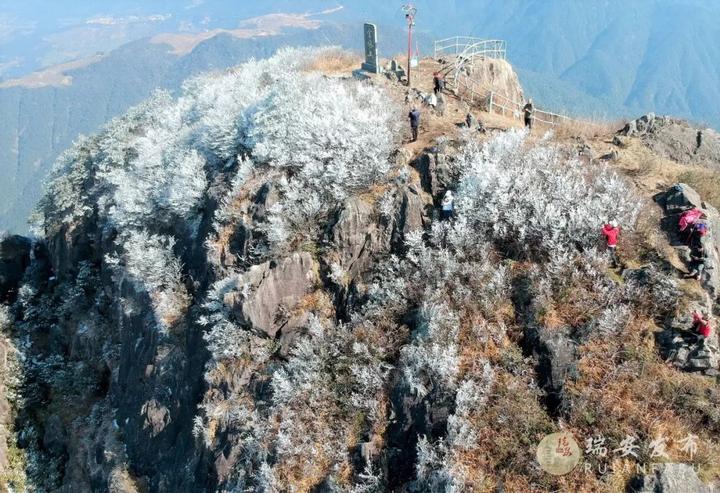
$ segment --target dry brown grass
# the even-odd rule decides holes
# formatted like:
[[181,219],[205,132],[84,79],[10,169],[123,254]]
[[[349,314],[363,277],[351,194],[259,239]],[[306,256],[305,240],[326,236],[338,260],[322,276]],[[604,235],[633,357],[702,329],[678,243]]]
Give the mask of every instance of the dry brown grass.
[[320,72],[327,75],[334,75],[342,73],[349,73],[356,69],[360,68],[362,61],[362,57],[355,53],[340,49],[335,49],[331,50],[326,50],[320,55],[316,57],[302,69],[309,72]]
[[672,185],[679,182],[686,183],[697,191],[703,199],[716,208],[720,207],[720,170],[694,165],[682,164],[657,155],[636,138],[627,139],[627,146],[619,150],[619,158],[614,167],[619,171],[632,179],[639,189],[648,193],[654,193],[665,190]]
[[678,182],[686,183],[693,188],[699,193],[703,200],[716,208],[720,208],[720,170],[695,166],[681,173],[677,177]]
[[[672,460],[691,462],[700,467],[706,476],[716,477],[719,465],[717,434],[720,421],[715,416],[717,412],[707,397],[714,387],[714,382],[706,377],[681,372],[661,362],[655,347],[652,321],[639,319],[631,322],[620,337],[591,341],[580,348],[581,358],[578,366],[579,380],[567,384],[566,388],[573,401],[573,411],[569,423],[586,437],[601,434],[615,444],[628,435],[635,435],[644,446],[639,452],[641,462],[652,462],[646,447],[653,438],[664,436],[669,439],[667,450]],[[682,450],[680,442],[689,432],[699,436],[699,451],[692,462]],[[621,482],[628,478],[617,478]]]
[[291,312],[291,316],[300,316],[306,313],[311,312],[325,318],[332,318],[335,314],[335,308],[333,302],[325,291],[321,290],[316,290],[300,299]]
[[574,120],[565,121],[553,127],[556,137],[560,139],[581,138],[585,140],[595,140],[608,137],[612,135],[618,130],[624,127],[626,122],[623,120],[609,121],[586,119],[572,119]]
[[626,146],[622,148],[618,149],[619,159],[615,164],[615,168],[632,179],[640,188],[650,192],[655,192],[661,187],[667,186],[673,179],[678,170],[678,164],[665,158],[659,157],[637,139],[631,138],[626,140]]

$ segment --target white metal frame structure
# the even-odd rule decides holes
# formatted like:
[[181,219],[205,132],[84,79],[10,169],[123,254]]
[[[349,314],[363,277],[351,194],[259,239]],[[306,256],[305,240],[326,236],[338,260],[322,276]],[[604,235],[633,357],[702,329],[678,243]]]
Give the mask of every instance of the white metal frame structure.
[[[469,104],[484,103],[488,112],[496,112],[516,118],[522,119],[524,103],[513,100],[502,94],[498,93],[475,80],[469,75],[475,60],[485,58],[506,59],[506,43],[502,40],[484,40],[477,38],[465,36],[456,36],[434,42],[435,59],[446,58],[454,58],[445,69],[449,88],[453,90],[458,97],[469,99]],[[572,121],[569,117],[559,114],[536,108],[533,113],[534,121],[553,126],[562,123]]]
[[434,58],[438,59],[444,56],[452,56],[463,55],[467,57],[476,57],[480,56],[490,58],[501,59],[505,59],[506,55],[506,44],[504,40],[487,40],[465,36],[457,36],[440,40],[434,42]]

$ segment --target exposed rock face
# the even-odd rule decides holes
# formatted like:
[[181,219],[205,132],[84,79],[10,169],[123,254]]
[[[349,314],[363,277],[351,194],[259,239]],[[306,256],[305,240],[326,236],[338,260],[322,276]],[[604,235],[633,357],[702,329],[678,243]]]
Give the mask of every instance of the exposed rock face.
[[239,278],[238,285],[245,287],[249,290],[248,294],[233,292],[226,296],[225,302],[237,313],[239,318],[250,324],[254,328],[265,333],[270,337],[275,337],[281,330],[288,331],[301,325],[305,319],[291,313],[302,298],[312,292],[318,280],[318,264],[308,252],[294,254],[278,263],[271,261],[253,267]]
[[525,330],[526,344],[531,347],[538,361],[538,376],[541,385],[547,394],[547,406],[552,413],[562,413],[568,404],[565,398],[564,388],[566,379],[574,375],[577,359],[575,342],[569,336],[568,331],[555,331],[541,327],[530,327]]
[[654,474],[638,477],[631,481],[628,490],[635,493],[710,493],[716,490],[713,487],[707,486],[702,483],[693,467],[687,464],[675,463],[656,464]]
[[253,220],[257,222],[265,219],[268,209],[278,202],[279,196],[277,186],[271,182],[266,182],[259,190],[256,195],[251,208]]
[[720,134],[711,129],[693,127],[686,121],[665,116],[655,116],[652,112],[628,123],[619,133],[626,136],[640,138],[643,143],[659,155],[687,164],[701,164],[715,166],[720,165]]
[[423,154],[415,161],[414,166],[418,171],[421,177],[421,182],[423,190],[431,195],[438,201],[441,194],[450,186],[452,181],[447,161],[448,157],[445,154],[437,152],[429,152]]
[[[7,440],[9,433],[8,431],[12,425],[12,411],[9,403],[6,397],[7,389],[7,384],[6,380],[9,376],[8,373],[11,368],[0,368],[0,475],[4,474],[9,465],[8,456]],[[9,357],[8,353],[13,350],[10,341],[6,340],[4,337],[0,336],[0,361],[4,362],[8,361]]]
[[393,248],[397,251],[404,249],[403,242],[409,232],[416,231],[421,231],[427,228],[431,222],[432,200],[417,186],[412,184],[402,188],[398,195],[397,204],[397,210],[394,220],[394,225],[392,233],[392,240]]
[[15,298],[17,286],[30,262],[30,256],[32,244],[29,239],[19,236],[8,236],[6,237],[0,237],[0,301],[11,301]]
[[[432,384],[428,378],[429,391],[427,395],[421,396],[411,392],[403,385],[396,382],[391,395],[393,411],[396,417],[389,428],[387,434],[388,447],[384,459],[390,474],[388,487],[393,491],[413,478],[418,437],[423,436],[434,439],[444,436],[447,431],[447,419],[454,411],[455,405],[454,400],[442,397],[442,389],[433,388]],[[397,382],[401,381],[398,375]]]
[[[665,359],[684,371],[697,372],[702,372],[708,375],[715,376],[720,364],[720,355],[717,348],[717,334],[713,332],[713,337],[702,345],[698,343],[696,337],[687,330],[671,330],[660,332],[657,337],[662,354]],[[691,319],[685,327],[691,327]]]
[[524,101],[524,96],[522,88],[517,75],[510,64],[506,60],[486,58],[484,59],[476,59],[473,66],[469,71],[469,76],[486,91],[492,90],[503,95],[513,101],[520,102]]
[[377,214],[373,207],[361,198],[353,197],[348,200],[343,208],[339,213],[332,229],[332,242],[337,250],[339,258],[339,264],[349,276],[348,282],[355,278],[366,268],[368,264],[378,253],[389,250],[388,237],[377,222]]
[[713,297],[717,297],[720,293],[720,235],[720,213],[712,206],[704,202],[696,191],[687,185],[681,183],[673,186],[667,192],[658,195],[656,199],[660,205],[664,207],[666,215],[663,219],[662,226],[668,235],[672,245],[681,249],[687,249],[686,243],[680,236],[678,221],[683,211],[696,207],[701,209],[706,213],[710,231],[701,239],[706,253],[706,271],[702,280],[703,285]]

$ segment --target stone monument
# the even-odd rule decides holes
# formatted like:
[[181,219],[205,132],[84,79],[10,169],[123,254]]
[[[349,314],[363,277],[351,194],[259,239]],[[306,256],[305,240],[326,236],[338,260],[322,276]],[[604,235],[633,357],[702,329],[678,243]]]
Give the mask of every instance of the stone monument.
[[380,73],[380,70],[378,62],[377,45],[377,28],[375,24],[369,23],[364,23],[364,30],[365,61],[361,64],[361,69],[367,72],[376,73]]

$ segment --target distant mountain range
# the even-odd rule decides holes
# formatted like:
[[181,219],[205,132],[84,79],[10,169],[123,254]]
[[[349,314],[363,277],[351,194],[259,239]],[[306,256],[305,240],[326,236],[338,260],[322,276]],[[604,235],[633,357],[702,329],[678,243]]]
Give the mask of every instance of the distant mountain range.
[[[166,15],[161,5],[139,11],[129,9],[132,2],[120,2],[116,16],[93,16],[73,28],[46,35],[55,42],[40,58],[62,62],[0,81],[0,171],[4,178],[0,183],[0,230],[25,231],[26,218],[40,191],[41,183],[54,159],[80,134],[94,132],[100,125],[146,98],[157,88],[177,89],[183,80],[202,71],[223,69],[253,57],[266,57],[282,46],[335,44],[358,50],[362,48],[361,22],[368,20],[379,24],[380,51],[386,56],[402,52],[406,46],[402,3],[372,0],[343,5],[326,0],[274,1],[246,7],[240,15],[261,16],[241,22],[223,20],[239,16],[236,8],[221,0],[195,1]],[[714,23],[720,16],[720,3],[697,0],[602,0],[582,2],[571,0],[418,0],[416,29],[419,49],[424,54],[432,53],[432,40],[453,35],[466,35],[507,40],[509,60],[518,72],[526,92],[542,107],[580,116],[615,119],[650,112],[684,117],[720,128],[720,29]],[[14,30],[5,25],[0,14],[0,47],[8,45],[7,36],[16,35],[15,45],[30,36],[29,23],[18,22]],[[112,34],[117,41],[147,36],[99,53],[87,49],[99,35],[97,30]],[[86,40],[84,51],[58,52],[60,44],[76,38]],[[98,51],[115,45],[97,43]],[[73,53],[83,56],[67,59]]]

